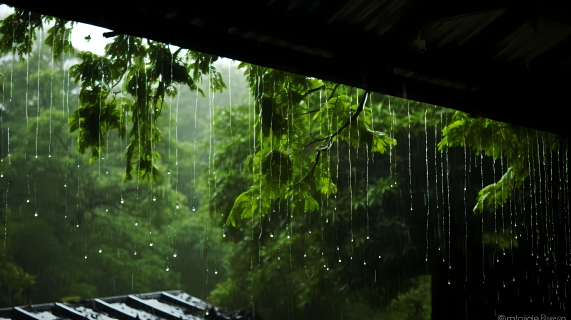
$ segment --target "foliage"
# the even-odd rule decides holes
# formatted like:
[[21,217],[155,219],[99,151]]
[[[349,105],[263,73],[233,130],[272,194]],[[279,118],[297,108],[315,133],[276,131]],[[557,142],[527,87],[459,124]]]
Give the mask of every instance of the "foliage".
[[[155,165],[157,159],[162,156],[156,151],[156,145],[161,139],[161,132],[157,125],[157,120],[163,110],[169,107],[164,99],[178,95],[177,85],[185,85],[192,91],[198,91],[205,95],[196,83],[201,82],[204,74],[211,76],[212,88],[221,92],[226,86],[213,64],[219,57],[190,50],[179,58],[180,49],[173,54],[169,45],[148,40],[145,46],[142,39],[125,35],[120,35],[115,37],[113,42],[107,45],[103,57],[89,52],[82,52],[77,55],[81,62],[71,67],[70,73],[76,83],[81,82],[80,98],[81,104],[69,120],[71,133],[79,129],[78,150],[81,154],[90,149],[90,163],[99,159],[104,150],[106,133],[116,129],[120,137],[129,136],[129,143],[125,151],[126,163],[124,178],[129,181],[136,172],[138,180],[146,181],[150,184],[160,180],[161,176]],[[49,29],[44,43],[53,49],[52,56],[56,62],[63,53],[70,54],[74,51],[70,41],[73,24],[65,20],[48,16],[15,7],[15,12],[4,19],[0,28],[0,53],[18,53],[21,63],[25,62],[24,56],[32,52],[32,42],[37,39],[36,31],[43,28],[43,23],[54,22],[54,26]],[[129,115],[133,128],[126,134],[126,125]],[[121,90],[113,91],[118,84],[122,84]]]
[[[558,150],[561,138],[557,135],[545,132],[539,132],[535,130],[484,118],[471,118],[464,112],[456,111],[450,124],[442,130],[443,138],[438,145],[440,151],[455,146],[468,147],[476,151],[476,155],[483,153],[487,156],[492,156],[494,160],[500,159],[503,166],[503,156],[505,155],[508,168],[499,181],[484,187],[478,194],[478,204],[473,208],[474,213],[482,212],[487,208],[494,208],[500,206],[507,202],[516,188],[520,188],[523,182],[530,174],[532,166],[539,161],[539,146],[541,142],[550,150]],[[537,158],[535,152],[537,146]]]
[[[405,241],[415,227],[395,214],[388,204],[399,192],[390,185],[399,179],[376,175],[376,180],[367,181],[364,176],[368,156],[373,164],[372,142],[376,140],[377,154],[388,153],[396,147],[396,133],[408,128],[407,101],[392,97],[391,117],[395,117],[395,122],[387,122],[389,112],[387,96],[374,95],[376,102],[369,97],[360,114],[339,134],[324,142],[330,149],[321,151],[317,163],[314,154],[316,145],[306,146],[310,142],[331,135],[344,125],[357,110],[362,99],[355,89],[243,63],[253,97],[263,95],[262,99],[254,100],[254,110],[249,112],[242,106],[232,116],[233,143],[217,143],[232,138],[227,131],[216,131],[216,178],[209,177],[215,193],[208,197],[209,205],[204,201],[202,210],[216,208],[212,221],[216,225],[220,216],[234,226],[224,230],[224,240],[230,249],[224,259],[228,267],[228,278],[216,286],[209,297],[213,303],[230,308],[247,309],[271,318],[287,312],[299,313],[316,307],[313,302],[334,303],[338,305],[361,305],[352,317],[361,318],[366,314],[379,314],[379,299],[389,304],[395,293],[386,291],[388,287],[400,287],[400,280],[392,274],[406,263],[408,255],[413,255],[423,246]],[[341,169],[336,173],[338,163],[348,163],[349,140],[354,167],[362,171],[351,195],[342,176],[348,175],[348,170]],[[425,106],[414,102],[410,115],[413,135],[424,130]],[[363,219],[367,210],[371,213],[370,227],[354,227],[352,236],[346,233],[338,242],[330,240],[337,230],[349,230],[353,219]],[[256,131],[248,135],[247,116],[251,112]],[[215,123],[227,123],[229,114],[223,112],[215,116]],[[297,91],[289,90],[291,81],[303,87]],[[392,129],[390,135],[372,128]],[[354,210],[352,218],[349,204],[352,200]],[[222,195],[236,201],[229,204]],[[255,135],[254,146],[247,144]],[[373,274],[375,267],[384,271]],[[352,310],[343,312],[351,318]],[[310,95],[311,87],[319,88]],[[252,304],[260,300],[268,302]]]
[[[156,145],[161,139],[161,131],[157,125],[157,120],[163,110],[169,107],[165,98],[176,96],[178,92],[177,85],[185,85],[192,91],[197,91],[204,94],[194,81],[201,81],[203,73],[214,74],[213,89],[222,91],[226,86],[212,64],[218,57],[188,51],[184,57],[178,57],[180,49],[172,55],[170,46],[148,40],[145,47],[141,39],[125,35],[115,36],[114,41],[106,46],[106,55],[100,57],[89,52],[83,52],[77,55],[83,62],[71,67],[71,73],[76,82],[81,81],[80,101],[81,105],[70,120],[72,133],[80,127],[79,150],[82,154],[89,147],[91,151],[90,162],[97,160],[104,147],[106,132],[116,129],[122,139],[126,133],[126,122],[130,114],[133,126],[127,135],[129,139],[125,154],[126,160],[126,169],[123,178],[130,181],[134,172],[141,181],[148,181],[149,185],[161,179],[161,175],[155,166],[156,160],[162,156],[156,151]],[[120,82],[124,82],[121,91],[112,91]]]
[[3,304],[12,304],[10,305],[25,303],[23,295],[24,290],[32,286],[35,282],[36,277],[25,272],[20,266],[11,263],[7,263],[0,266],[0,288],[3,288]]
[[[383,132],[373,131],[369,126],[371,122],[371,109],[364,107],[369,92],[363,95],[360,105],[354,104],[349,96],[337,93],[335,97],[327,97],[313,117],[318,124],[320,138],[314,139],[311,125],[308,92],[313,89],[311,81],[308,77],[291,74],[281,71],[241,63],[239,67],[246,69],[244,75],[247,79],[255,101],[254,108],[257,114],[254,125],[259,131],[258,140],[254,141],[255,146],[255,154],[248,156],[245,165],[253,177],[253,186],[243,193],[237,198],[226,223],[235,226],[237,217],[244,219],[249,218],[259,211],[261,216],[267,214],[275,201],[299,199],[291,202],[291,211],[306,212],[313,212],[319,209],[315,191],[320,194],[329,195],[335,194],[337,189],[331,175],[329,157],[320,154],[329,150],[337,139],[350,142],[353,147],[357,147],[360,142],[371,146],[368,149],[382,154],[389,145],[396,145],[396,141]],[[321,82],[319,87],[326,91],[331,90],[333,95],[339,86]],[[325,140],[325,145],[321,145],[313,157],[309,152],[311,144]]]
[[[125,114],[127,104],[134,99],[111,92],[109,98],[103,95],[118,79],[105,66],[122,68],[108,57],[102,57],[86,52],[78,53],[83,58],[68,73],[67,66],[74,59],[68,51],[52,64],[52,47],[39,45],[36,40],[26,65],[12,64],[12,59],[3,59],[2,63],[9,76],[4,78],[2,109],[2,152],[0,193],[10,196],[2,198],[4,210],[0,210],[0,220],[7,231],[0,269],[13,264],[35,279],[35,283],[24,290],[26,301],[22,300],[13,291],[14,305],[26,303],[30,299],[35,303],[84,299],[105,296],[170,289],[182,289],[196,296],[204,294],[200,287],[201,277],[189,277],[186,272],[196,274],[202,270],[198,265],[188,265],[184,261],[200,261],[201,254],[194,246],[204,245],[202,229],[205,217],[191,214],[190,203],[179,187],[173,174],[164,174],[165,178],[146,187],[121,179],[126,168],[123,156],[128,136],[124,126],[132,127]],[[179,173],[181,177],[192,173],[192,147],[174,139],[174,114],[164,113],[156,121],[156,127],[162,129],[164,142],[173,131],[173,140],[152,147],[162,158],[154,158],[157,170],[167,172],[171,161],[167,147],[173,148],[173,166],[175,149],[178,153]],[[96,165],[86,166],[89,156],[78,154],[75,148],[83,146],[88,150],[95,144],[100,159]],[[99,91],[82,90],[67,78],[77,71],[79,78],[78,83],[86,88],[90,85]],[[209,251],[220,256],[219,238],[209,241]],[[11,306],[8,292],[2,292],[0,306]],[[113,79],[111,85],[98,81],[97,76]],[[26,95],[28,106],[29,125],[24,107]],[[68,131],[72,125],[78,126],[72,133]],[[78,98],[87,100],[78,106]]]
[[412,288],[406,292],[398,295],[398,298],[394,299],[388,309],[392,312],[393,319],[430,319],[432,310],[431,297],[431,275],[423,275],[411,280]]
[[484,233],[482,237],[482,242],[487,245],[491,245],[495,242],[497,243],[497,247],[501,249],[506,249],[510,250],[518,247],[517,235],[515,235],[512,228],[501,229],[501,233],[496,232],[495,235],[490,233]]

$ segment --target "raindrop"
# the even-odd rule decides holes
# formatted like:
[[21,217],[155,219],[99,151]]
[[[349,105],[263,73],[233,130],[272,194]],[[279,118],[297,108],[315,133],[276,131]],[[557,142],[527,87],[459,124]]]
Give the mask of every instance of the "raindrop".
[[364,265],[366,265],[366,261],[364,261]]
[[79,227],[79,225],[78,223],[76,227]]
[[156,201],[156,199],[157,198],[153,197],[153,201]]
[[304,257],[306,257],[306,254],[304,254]]
[[367,239],[369,239],[369,236],[367,236]]
[[38,215],[37,211],[35,214],[36,218]]
[[217,274],[217,271],[215,269],[215,274]]
[[64,185],[64,189],[66,186],[67,185]]
[[290,237],[288,234],[287,238],[289,239]]
[[270,237],[273,237],[273,234],[270,234]]
[[339,259],[339,262],[341,262],[341,259]]
[[85,255],[85,259],[87,259],[87,255]]
[[154,243],[150,242],[150,246],[153,246],[153,244]]
[[[179,207],[180,206],[176,205],[176,209],[179,209]],[[193,209],[193,211],[194,211],[194,210]]]
[[28,198],[27,203],[29,203],[29,199]]
[[170,175],[170,171],[168,171],[169,176]]
[[381,257],[381,255],[379,255],[379,260]]
[[106,209],[106,212],[108,212],[108,209]]
[[225,237],[225,234],[223,234],[223,237]]
[[173,257],[177,257],[177,254],[175,253],[174,252]]
[[136,227],[138,224],[138,222],[136,222],[135,225]]
[[280,260],[280,257],[278,255],[278,260]]
[[121,204],[125,203],[124,202],[123,198],[122,200],[121,198]]
[[[192,211],[195,211],[196,210],[194,206],[192,209]],[[178,210],[178,205],[177,208]]]
[[99,253],[102,253],[102,251],[103,250],[99,249]]
[[167,265],[166,271],[169,271],[170,270],[168,266]]
[[134,255],[137,255],[137,252],[135,250]]

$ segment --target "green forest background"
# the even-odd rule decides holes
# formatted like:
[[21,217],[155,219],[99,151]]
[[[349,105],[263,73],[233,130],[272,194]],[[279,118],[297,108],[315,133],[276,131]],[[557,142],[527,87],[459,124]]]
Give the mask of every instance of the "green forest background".
[[[73,23],[18,9],[0,25],[2,108],[1,218],[5,231],[0,278],[0,307],[178,289],[231,311],[244,310],[271,319],[286,315],[299,317],[425,319],[431,318],[432,283],[429,262],[442,260],[450,282],[491,272],[495,281],[485,284],[492,294],[515,273],[494,273],[493,262],[502,255],[529,251],[533,242],[521,242],[521,234],[534,235],[525,227],[533,207],[543,217],[536,234],[549,243],[556,241],[542,235],[556,232],[553,221],[568,214],[567,145],[556,135],[480,118],[451,110],[241,62],[221,63],[219,57],[118,34],[102,56],[75,50],[69,41]],[[532,201],[530,190],[542,187],[546,198],[548,176],[563,194],[555,212]],[[466,271],[451,269],[450,255],[466,261]],[[473,252],[486,260],[467,267]],[[553,286],[536,290],[536,294],[551,293]],[[528,216],[520,210],[528,205]]]

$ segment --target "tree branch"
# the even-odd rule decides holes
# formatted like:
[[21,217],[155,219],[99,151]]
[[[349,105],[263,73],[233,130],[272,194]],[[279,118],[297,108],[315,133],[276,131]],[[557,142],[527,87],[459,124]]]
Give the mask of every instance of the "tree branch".
[[336,90],[340,84],[338,83],[334,88],[331,94],[331,98],[333,96]]
[[356,111],[346,123],[335,132],[330,135],[323,138],[316,139],[310,142],[303,147],[303,149],[304,149],[314,143],[319,141],[323,141],[329,139],[331,139],[341,133],[352,121],[356,120],[362,111],[364,107],[365,102],[366,102],[369,91],[366,91],[362,100]]
[[[304,96],[312,92],[320,89],[325,86],[322,86],[315,89],[313,89],[307,92]],[[300,114],[303,115],[311,113],[322,110],[320,109],[316,109],[305,113]],[[333,89],[331,96],[331,98],[334,94],[336,90],[339,85],[338,83]]]
[[296,183],[290,188],[289,187],[288,192],[292,190],[307,179],[312,175],[319,161],[320,155],[322,151],[328,150],[332,147],[333,143],[332,139],[343,131],[346,127],[350,125],[352,121],[356,120],[358,116],[359,116],[363,109],[369,93],[369,91],[366,91],[362,100],[356,111],[346,123],[334,133],[330,135],[320,139],[316,139],[307,144],[304,148],[314,143],[314,142],[321,141],[329,139],[328,143],[324,146],[320,146],[320,147],[317,151],[315,160],[313,165],[308,174],[302,179]]
[[[327,89],[325,85],[318,87],[307,91],[303,96],[304,97],[308,95],[313,92],[317,91],[325,87]],[[338,82],[334,88],[331,95],[332,97],[335,92],[335,91],[340,84]]]
[[325,85],[309,90],[303,95],[304,97],[308,95],[313,92],[317,91],[323,88],[324,87],[326,86]]
[[182,47],[178,47],[180,48],[176,51],[175,52],[173,56],[173,60],[172,62],[173,64],[176,60],[178,53],[181,51]]
[[318,163],[320,156],[321,152],[324,151],[329,150],[332,145],[332,140],[330,140],[327,146],[322,146],[317,150],[316,157],[314,161],[314,163],[310,171],[304,178],[299,181],[288,190],[289,191],[293,190],[295,187],[304,181],[312,175]]
[[308,112],[300,114],[303,115],[304,115],[318,111],[320,111],[320,109],[314,109],[316,110],[312,110]]

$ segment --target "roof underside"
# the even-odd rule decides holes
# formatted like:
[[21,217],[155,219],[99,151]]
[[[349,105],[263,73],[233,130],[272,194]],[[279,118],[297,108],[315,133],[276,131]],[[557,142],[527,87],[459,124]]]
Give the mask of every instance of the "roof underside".
[[571,11],[559,1],[500,1],[340,0],[264,0],[245,2],[224,0],[194,2],[173,0],[151,1],[97,1],[89,7],[70,4],[66,1],[29,1],[6,1],[10,4],[66,19],[92,24],[116,31],[256,64],[307,75],[392,95],[465,111],[475,116],[481,116],[569,136],[565,114],[568,106],[564,93],[570,87],[571,61]]

